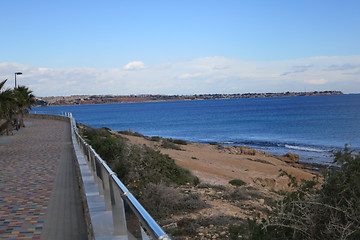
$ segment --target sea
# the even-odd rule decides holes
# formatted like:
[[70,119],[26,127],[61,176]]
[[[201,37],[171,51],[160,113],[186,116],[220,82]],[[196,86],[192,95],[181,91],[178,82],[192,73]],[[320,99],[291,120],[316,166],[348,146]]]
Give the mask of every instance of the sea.
[[30,112],[35,113],[58,114],[71,111],[76,121],[96,128],[105,127],[118,131],[129,130],[149,136],[158,136],[166,138],[181,139],[192,142],[207,143],[215,142],[224,145],[243,145],[248,146],[277,155],[282,155],[290,152],[300,154],[300,161],[304,163],[332,164],[334,152],[342,150],[346,144],[356,152],[360,152],[360,94],[347,94],[343,95],[260,98],[251,98],[181,101],[105,104],[40,107],[34,107]]

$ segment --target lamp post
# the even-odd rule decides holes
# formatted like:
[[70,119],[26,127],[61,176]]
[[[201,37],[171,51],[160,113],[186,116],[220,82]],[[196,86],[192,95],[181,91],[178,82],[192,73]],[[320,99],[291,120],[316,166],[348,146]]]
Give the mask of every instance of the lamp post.
[[17,87],[17,83],[16,76],[18,75],[22,75],[22,72],[15,72],[15,89]]

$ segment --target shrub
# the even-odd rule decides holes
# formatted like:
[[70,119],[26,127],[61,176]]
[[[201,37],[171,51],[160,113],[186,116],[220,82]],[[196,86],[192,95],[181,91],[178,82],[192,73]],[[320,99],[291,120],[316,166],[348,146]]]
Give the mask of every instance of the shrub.
[[146,137],[142,134],[137,132],[135,132],[131,134],[133,135],[131,136],[140,137]]
[[[238,218],[234,217],[226,216],[215,216],[213,217],[202,217],[195,219],[186,217],[181,219],[177,222],[177,228],[172,229],[168,231],[171,234],[175,236],[180,236],[193,237],[190,239],[199,239],[197,238],[196,238],[197,230],[201,227],[208,227],[211,225],[213,225],[217,227],[220,227],[220,229],[223,229],[222,226],[226,226],[231,225],[238,223],[242,223],[242,220]],[[228,236],[224,236],[218,239],[223,239]],[[206,239],[204,238],[199,238],[202,239]],[[190,238],[185,238],[188,239]]]
[[118,131],[118,133],[131,136],[140,137],[146,137],[140,133],[136,132],[133,132],[129,130],[130,131]]
[[176,139],[172,140],[173,143],[181,145],[187,145],[188,143],[186,141],[178,139]]
[[149,183],[143,190],[139,200],[147,211],[155,218],[159,219],[160,218],[168,217],[177,210],[176,207],[178,205],[182,198],[181,194],[173,188],[171,188],[162,183],[160,184]]
[[127,177],[132,180],[136,180],[140,179],[144,182],[160,183],[161,182],[168,183],[183,184],[190,183],[197,184],[198,179],[192,175],[188,170],[176,165],[174,160],[167,155],[161,153],[150,148],[145,145],[140,146],[138,145],[131,145],[128,160],[128,164],[132,167],[132,171]]
[[149,183],[143,190],[139,200],[140,200],[142,204],[149,212],[152,216],[159,219],[168,217],[172,214],[176,214],[180,212],[187,212],[202,209],[210,206],[200,199],[199,195],[195,194],[189,194],[187,195],[179,192],[175,189],[167,186],[163,183],[157,184]]
[[107,161],[110,166],[114,161],[121,160],[125,153],[124,149],[127,142],[123,138],[112,135],[105,129],[98,129],[86,128],[84,132],[85,138],[88,142],[100,156]]
[[132,135],[132,132],[128,131],[118,131],[118,133],[126,135]]
[[111,131],[111,129],[107,127],[102,127],[100,128],[107,131]]
[[246,185],[246,182],[245,182],[240,179],[232,179],[234,180],[230,180],[229,183],[230,184],[235,186],[239,186]]
[[198,185],[199,179],[191,174],[188,170],[176,165],[174,160],[167,155],[162,154],[158,151],[156,151],[145,145],[132,145],[125,140],[124,138],[112,135],[107,131],[103,129],[96,129],[88,127],[83,129],[83,134],[88,142],[95,150],[109,165],[118,176],[123,183],[133,190],[135,195],[145,187],[146,183],[153,183],[184,184],[189,183]]
[[245,189],[241,188],[237,188],[233,190],[224,195],[224,198],[231,201],[246,200],[248,200],[250,198],[249,195]]
[[161,138],[162,137],[155,136],[153,136],[148,139],[151,141],[153,141],[160,142]]
[[242,232],[243,234],[243,228],[242,226],[234,225],[230,225],[228,230],[230,235],[229,238],[232,240],[238,240],[239,238],[239,236]]
[[201,209],[205,208],[210,207],[210,205],[201,200],[199,194],[188,194],[179,202],[178,206],[177,206],[180,211],[192,211]]
[[190,236],[194,237],[197,233],[196,229],[201,226],[196,222],[196,219],[188,218],[181,218],[177,223],[177,228],[168,232],[176,236],[180,236],[184,235],[186,236]]
[[287,173],[282,173],[290,178],[290,186],[297,187],[296,191],[289,192],[282,200],[278,202],[276,207],[268,219],[258,224],[253,223],[247,229],[247,239],[352,239],[360,239],[360,154],[355,155],[345,146],[344,151],[336,153],[334,162],[340,167],[330,168],[324,173],[324,181],[321,187],[316,187],[320,184],[316,178],[312,180],[303,180],[299,183],[294,177]]
[[177,145],[167,140],[165,140],[163,141],[161,146],[164,148],[177,150],[181,150],[181,148]]
[[210,188],[216,190],[225,191],[227,190],[226,186],[222,185],[215,185],[207,183],[200,183],[200,184],[196,186],[199,188]]
[[265,164],[274,165],[274,164],[268,161],[262,159],[258,159],[252,160],[251,158],[252,161],[259,162]]

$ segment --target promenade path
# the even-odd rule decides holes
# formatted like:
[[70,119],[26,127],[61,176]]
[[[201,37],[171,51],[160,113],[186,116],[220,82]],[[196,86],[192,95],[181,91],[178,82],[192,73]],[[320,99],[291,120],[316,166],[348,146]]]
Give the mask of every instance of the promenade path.
[[0,239],[87,239],[87,233],[78,186],[74,162],[73,149],[71,141],[70,125],[67,121],[29,118],[25,120],[26,128],[21,128],[18,132],[14,131],[14,136],[0,136]]

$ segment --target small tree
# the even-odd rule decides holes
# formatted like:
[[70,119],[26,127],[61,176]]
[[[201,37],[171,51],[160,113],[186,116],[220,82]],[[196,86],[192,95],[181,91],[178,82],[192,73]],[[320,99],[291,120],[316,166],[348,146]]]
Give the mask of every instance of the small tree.
[[29,90],[29,88],[25,86],[18,86],[18,87],[14,89],[14,94],[17,106],[18,106],[18,111],[20,119],[20,125],[21,127],[25,127],[24,121],[23,119],[26,112],[36,103],[35,96],[33,95],[31,90]]
[[5,124],[7,135],[9,135],[11,130],[11,122],[13,117],[16,113],[18,111],[18,107],[16,103],[14,94],[13,90],[8,89],[4,90],[3,88],[7,80],[4,80],[4,81],[0,83],[0,118],[4,119],[6,122]]

